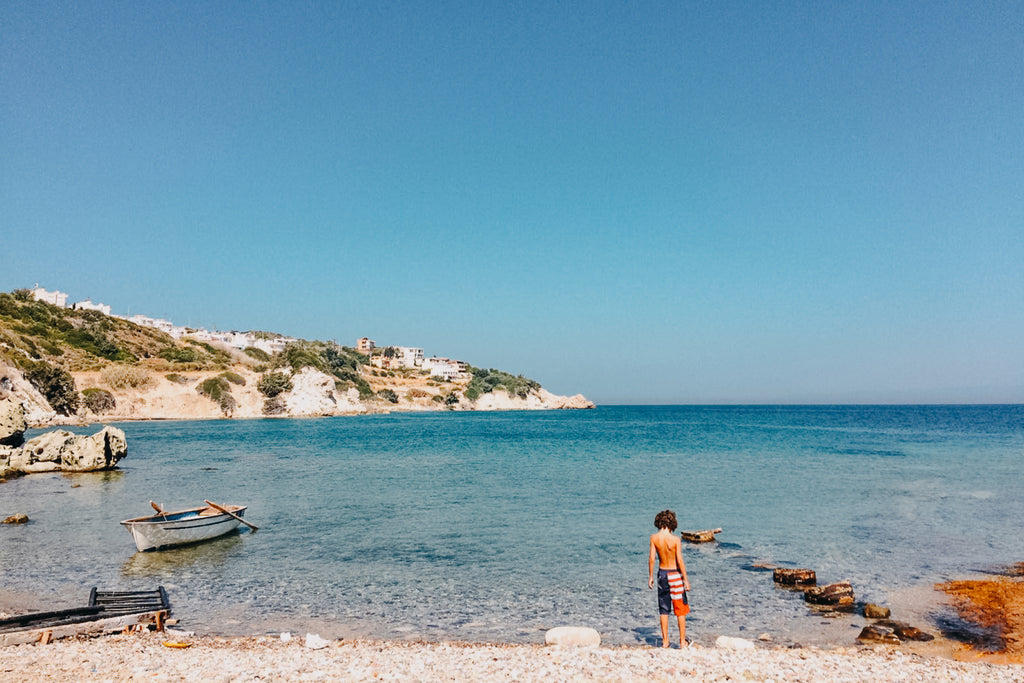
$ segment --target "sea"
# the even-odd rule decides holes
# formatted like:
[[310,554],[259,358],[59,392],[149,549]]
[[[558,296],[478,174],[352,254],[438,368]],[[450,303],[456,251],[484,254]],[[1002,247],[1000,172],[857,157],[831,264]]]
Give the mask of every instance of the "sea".
[[[699,642],[726,635],[822,646],[850,640],[860,625],[855,616],[822,613],[772,582],[771,567],[812,568],[822,583],[849,579],[859,602],[896,603],[915,591],[933,594],[933,584],[1024,562],[1024,406],[603,406],[586,411],[412,413],[307,419],[127,422],[116,425],[126,432],[130,452],[115,472],[34,474],[0,484],[0,514],[27,513],[30,524],[0,527],[0,589],[34,595],[61,606],[83,605],[89,590],[139,590],[166,587],[179,627],[209,634],[242,635],[313,632],[323,636],[514,643],[543,642],[544,630],[559,625],[593,626],[610,645],[644,645],[658,642],[656,595],[647,587],[649,539],[657,511],[673,509],[683,530],[722,528],[716,542],[683,547],[692,588],[688,635]],[[196,546],[139,553],[120,520],[149,514],[151,499],[169,511],[193,507],[204,500],[247,505],[246,519],[259,527]],[[917,614],[933,629],[947,616],[927,611]]]

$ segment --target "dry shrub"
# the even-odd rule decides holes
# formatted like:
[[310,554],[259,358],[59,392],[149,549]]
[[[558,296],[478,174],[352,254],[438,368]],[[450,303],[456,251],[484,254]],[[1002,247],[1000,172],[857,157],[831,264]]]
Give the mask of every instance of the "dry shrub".
[[126,365],[112,365],[102,370],[100,374],[102,381],[112,388],[116,389],[139,388],[143,388],[149,386],[153,381],[148,371],[138,367]]
[[412,399],[417,398],[426,398],[432,395],[432,394],[424,390],[416,388],[411,388],[407,393],[407,397]]

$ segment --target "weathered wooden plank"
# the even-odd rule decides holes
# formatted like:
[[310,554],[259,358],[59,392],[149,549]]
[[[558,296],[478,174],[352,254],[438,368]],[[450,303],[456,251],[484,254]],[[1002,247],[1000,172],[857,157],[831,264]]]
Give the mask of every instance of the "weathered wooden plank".
[[132,625],[147,623],[157,623],[162,624],[166,617],[166,610],[151,611],[96,620],[74,624],[67,624],[50,627],[5,633],[0,633],[0,646],[14,645],[26,643],[41,642],[78,635],[95,634],[119,631]]
[[55,620],[74,618],[78,617],[93,618],[105,609],[101,606],[88,606],[55,611],[24,614],[0,619],[0,630],[9,630],[13,627],[17,628],[24,627],[34,622],[47,622]]

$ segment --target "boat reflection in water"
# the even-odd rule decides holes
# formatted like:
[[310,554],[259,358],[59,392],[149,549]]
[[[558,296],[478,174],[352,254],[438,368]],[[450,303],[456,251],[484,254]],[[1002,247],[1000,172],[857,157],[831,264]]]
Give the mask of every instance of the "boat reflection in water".
[[243,550],[242,539],[237,529],[219,538],[195,544],[175,547],[156,552],[135,552],[122,566],[121,575],[131,577],[174,577],[181,569],[199,565],[207,568],[223,565]]

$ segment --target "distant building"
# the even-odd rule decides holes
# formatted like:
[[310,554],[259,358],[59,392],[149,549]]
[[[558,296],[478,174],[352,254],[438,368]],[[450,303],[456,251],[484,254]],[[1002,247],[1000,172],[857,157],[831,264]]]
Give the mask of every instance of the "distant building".
[[86,300],[73,304],[72,308],[76,310],[92,310],[101,312],[106,315],[111,316],[111,306],[100,303],[93,303],[90,298]]
[[468,366],[467,362],[438,357],[433,357],[424,360],[422,363],[422,369],[428,371],[431,376],[436,376],[451,380],[457,379],[463,376],[468,370]]
[[51,292],[43,288],[36,284],[31,293],[34,299],[38,301],[42,301],[66,309],[68,294],[58,291]]
[[424,355],[423,349],[412,347],[395,347],[397,354],[396,358],[399,360],[400,367],[413,368],[418,368],[423,365]]
[[356,349],[360,352],[364,353],[368,353],[372,352],[375,347],[375,341],[370,339],[366,337],[361,337],[357,342]]
[[277,337],[270,339],[257,339],[250,345],[256,348],[260,349],[272,355],[279,353],[284,350],[288,344],[296,342],[297,339],[289,337]]

